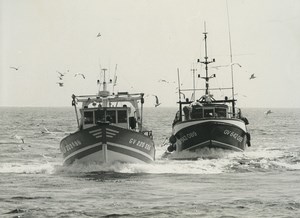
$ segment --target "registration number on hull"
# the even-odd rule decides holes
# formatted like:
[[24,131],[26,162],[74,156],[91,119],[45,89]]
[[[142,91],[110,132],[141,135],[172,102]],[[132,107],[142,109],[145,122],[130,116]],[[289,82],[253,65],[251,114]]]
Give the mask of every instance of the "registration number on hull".
[[62,152],[63,153],[64,153],[68,152],[74,148],[81,145],[82,144],[80,140],[76,140],[70,143],[65,145],[61,145],[60,148]]
[[239,135],[239,134],[233,131],[227,129],[225,130],[224,131],[224,135],[225,135],[229,136],[235,139],[240,142],[242,142],[243,138],[243,137]]
[[183,143],[188,140],[197,136],[197,134],[194,130],[193,132],[188,133],[181,137],[179,140]]
[[131,138],[129,141],[129,144],[132,144],[138,147],[144,148],[145,149],[149,151],[151,150],[151,146],[145,142],[135,139]]

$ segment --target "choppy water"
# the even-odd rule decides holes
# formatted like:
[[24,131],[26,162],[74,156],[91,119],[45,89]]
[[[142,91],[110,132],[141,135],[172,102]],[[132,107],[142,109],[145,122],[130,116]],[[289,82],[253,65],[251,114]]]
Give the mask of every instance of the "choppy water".
[[[300,217],[300,109],[273,109],[274,113],[267,116],[264,113],[265,109],[244,109],[244,114],[250,122],[249,128],[252,136],[252,147],[244,152],[203,151],[197,161],[180,161],[160,159],[166,147],[160,147],[165,138],[171,134],[171,124],[177,108],[146,108],[144,121],[148,127],[152,129],[157,147],[157,161],[152,164],[128,164],[76,166],[62,167],[62,157],[59,150],[59,142],[63,137],[76,129],[76,123],[73,108],[0,108],[0,217]],[[45,126],[51,133],[43,133]],[[25,143],[20,140],[22,136]]]

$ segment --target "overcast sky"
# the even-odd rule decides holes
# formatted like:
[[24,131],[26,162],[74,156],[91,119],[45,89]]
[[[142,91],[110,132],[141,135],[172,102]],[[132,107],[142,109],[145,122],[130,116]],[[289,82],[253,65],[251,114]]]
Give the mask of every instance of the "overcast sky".
[[[205,21],[208,34],[208,57],[216,59],[216,63],[210,64],[209,73],[218,75],[211,82],[211,87],[231,87],[230,67],[224,67],[216,69],[215,66],[230,64],[227,10],[225,0],[54,0],[28,0],[24,1],[12,0],[0,0],[0,106],[71,106],[71,95],[95,94],[98,90],[96,81],[99,75],[100,67],[110,69],[108,77],[112,78],[117,64],[118,85],[116,89],[120,91],[143,92],[149,96],[145,98],[146,106],[154,106],[155,99],[152,95],[157,95],[162,103],[161,106],[176,106],[178,96],[176,92],[177,80],[177,68],[179,68],[182,88],[192,87],[192,67],[197,68],[197,73],[204,77],[204,67],[197,63],[198,58],[203,59],[204,55],[203,33]],[[300,107],[300,0],[228,0],[229,15],[233,57],[233,62],[239,63],[242,67],[234,66],[234,80],[236,97],[240,107]],[[64,88],[58,85],[59,80],[57,71],[64,73]],[[218,90],[213,93],[215,97],[223,97],[229,93]],[[197,78],[196,83],[198,88],[204,88],[204,81]],[[84,73],[86,79],[73,76],[77,73]],[[255,79],[249,80],[251,73],[257,75]],[[205,93],[203,91],[196,94],[197,99]],[[10,68],[19,66],[18,70]],[[158,82],[163,79],[169,82]],[[190,97],[191,93],[187,93],[186,97]]]

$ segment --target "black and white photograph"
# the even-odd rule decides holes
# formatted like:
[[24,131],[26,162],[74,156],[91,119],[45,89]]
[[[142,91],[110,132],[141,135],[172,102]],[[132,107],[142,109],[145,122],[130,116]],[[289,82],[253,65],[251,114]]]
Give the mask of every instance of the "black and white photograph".
[[291,218],[300,217],[300,0],[76,0],[0,0],[0,217],[9,218],[54,217],[59,218],[88,217],[115,218],[119,217],[172,218],[200,217],[215,218],[251,218],[266,217]]

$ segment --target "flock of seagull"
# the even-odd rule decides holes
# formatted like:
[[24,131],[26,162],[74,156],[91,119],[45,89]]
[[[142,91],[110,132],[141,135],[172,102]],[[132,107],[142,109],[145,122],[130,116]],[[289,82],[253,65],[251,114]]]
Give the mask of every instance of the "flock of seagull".
[[[25,144],[25,138],[23,136],[16,134],[13,135],[12,134],[10,138],[13,138],[19,141],[19,143],[17,143],[17,148],[21,151],[25,150],[24,146],[21,144]],[[46,135],[50,134],[54,134],[54,132],[50,132],[44,125],[43,130],[41,130],[41,134]],[[45,158],[50,158],[44,155],[41,155]],[[25,146],[32,147],[30,146],[32,145],[28,144]],[[39,125],[40,124],[36,125],[39,126]]]
[[[66,73],[62,73],[58,71],[57,70],[58,76],[59,81],[57,83],[59,87],[63,87],[64,85],[64,77]],[[243,67],[238,63],[231,63],[228,65],[223,65],[215,66],[211,67],[214,68],[218,70],[219,68],[231,66],[231,67],[235,65],[241,67]],[[155,105],[153,106],[157,107],[162,104],[160,103],[157,95],[153,95],[155,98]],[[87,78],[86,77],[83,73],[78,73],[74,74],[74,77],[81,77],[83,79]],[[19,67],[11,66],[10,68],[16,71],[17,71],[21,68]],[[171,83],[170,82],[164,79],[160,79],[159,82],[167,83]],[[251,80],[256,78],[255,74],[251,74],[251,75],[249,79]],[[95,36],[98,38],[102,36],[100,32]],[[172,83],[175,83],[173,80]],[[69,72],[69,71],[70,70],[66,71]]]
[[[60,86],[58,87],[63,87],[64,85],[64,80],[63,80],[66,73],[62,73],[58,71],[57,70],[59,80],[60,81],[56,83]],[[74,77],[80,76],[84,79],[86,78],[84,74],[80,73],[76,73],[75,75],[74,73]],[[70,70],[66,71],[69,72],[69,71]]]
[[[64,86],[63,77],[64,77],[66,73],[64,73],[64,74],[58,71],[57,70],[59,80],[60,81],[56,83],[60,86],[58,87],[62,87]],[[79,76],[84,79],[87,77],[82,73],[78,73],[74,74],[74,78],[75,77]],[[96,37],[101,37],[101,33],[99,32]],[[18,68],[13,68],[16,69]],[[69,73],[69,70],[68,71]]]

